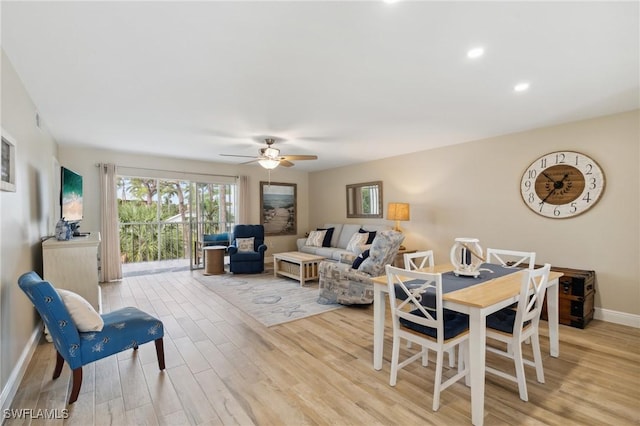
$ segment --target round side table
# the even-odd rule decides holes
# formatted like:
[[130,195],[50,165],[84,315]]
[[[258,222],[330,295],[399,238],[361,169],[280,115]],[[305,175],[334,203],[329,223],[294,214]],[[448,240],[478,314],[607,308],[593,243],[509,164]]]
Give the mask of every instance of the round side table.
[[227,247],[223,246],[203,246],[205,265],[204,275],[212,275],[223,274],[225,273],[224,266],[224,254]]

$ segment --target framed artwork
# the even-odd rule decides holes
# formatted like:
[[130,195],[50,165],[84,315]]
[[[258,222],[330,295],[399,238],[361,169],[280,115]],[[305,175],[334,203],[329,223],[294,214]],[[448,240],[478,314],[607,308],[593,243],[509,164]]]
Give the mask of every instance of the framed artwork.
[[15,140],[2,129],[1,144],[1,165],[0,188],[3,191],[16,192],[16,160],[15,158],[16,144]]
[[293,235],[297,235],[297,185],[290,183],[267,182],[261,181],[260,186],[261,223],[264,227],[266,236]]

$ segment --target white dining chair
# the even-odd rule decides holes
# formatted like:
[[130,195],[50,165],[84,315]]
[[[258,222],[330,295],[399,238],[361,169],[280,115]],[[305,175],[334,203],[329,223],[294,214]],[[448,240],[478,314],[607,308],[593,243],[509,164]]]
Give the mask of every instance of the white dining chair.
[[[422,366],[428,366],[427,350],[436,351],[436,366],[432,408],[435,412],[439,409],[441,392],[462,378],[468,377],[469,369],[468,339],[469,335],[469,320],[467,315],[444,309],[442,298],[442,275],[401,269],[387,265],[386,270],[393,329],[393,343],[390,380],[390,385],[395,387],[399,370],[418,359],[422,359]],[[458,367],[455,374],[443,382],[443,364],[444,352],[459,345]],[[421,346],[421,350],[400,362],[400,350],[401,338]]]
[[486,253],[486,263],[492,263],[499,264],[503,266],[514,267],[521,267],[528,265],[528,269],[534,269],[536,253],[534,252],[530,252],[510,250],[501,249],[487,248]]
[[[434,255],[432,250],[427,250],[425,251],[418,251],[414,253],[406,253],[403,255],[404,261],[405,270],[419,270],[428,267],[434,267]],[[455,350],[452,348],[451,350],[447,351],[449,364],[450,368],[455,366]],[[407,343],[407,348],[411,348],[413,342],[409,341]]]
[[[516,309],[505,308],[487,317],[486,322],[487,351],[512,359],[515,365],[515,376],[489,366],[486,367],[486,371],[517,383],[520,397],[524,401],[528,401],[528,397],[524,365],[529,365],[535,367],[538,382],[544,383],[544,376],[539,339],[539,321],[542,308],[551,265],[546,263],[543,267],[536,269],[526,269],[522,279],[520,292]],[[534,361],[523,358],[522,344],[530,338]],[[507,344],[507,350],[495,347],[490,344],[490,338]]]
[[434,256],[432,250],[428,250],[426,251],[418,251],[414,253],[406,253],[403,255],[404,261],[404,266],[406,270],[416,270],[421,269],[427,267],[434,267]]

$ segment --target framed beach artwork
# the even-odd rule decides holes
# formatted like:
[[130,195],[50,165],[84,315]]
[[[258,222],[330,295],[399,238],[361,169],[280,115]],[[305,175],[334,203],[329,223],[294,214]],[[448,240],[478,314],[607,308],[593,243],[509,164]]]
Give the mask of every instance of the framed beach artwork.
[[293,235],[297,235],[297,185],[290,183],[267,182],[261,181],[260,186],[261,223],[264,227],[266,236]]

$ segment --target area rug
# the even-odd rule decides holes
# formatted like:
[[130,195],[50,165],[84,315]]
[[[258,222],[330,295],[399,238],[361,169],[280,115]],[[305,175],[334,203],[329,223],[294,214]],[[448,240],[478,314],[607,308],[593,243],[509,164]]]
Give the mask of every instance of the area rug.
[[305,287],[301,287],[299,282],[288,278],[274,277],[272,270],[266,270],[263,274],[247,274],[201,275],[194,277],[204,286],[258,321],[268,327],[311,316],[342,308],[344,305],[325,305],[317,303],[318,295],[318,281],[305,282]]

